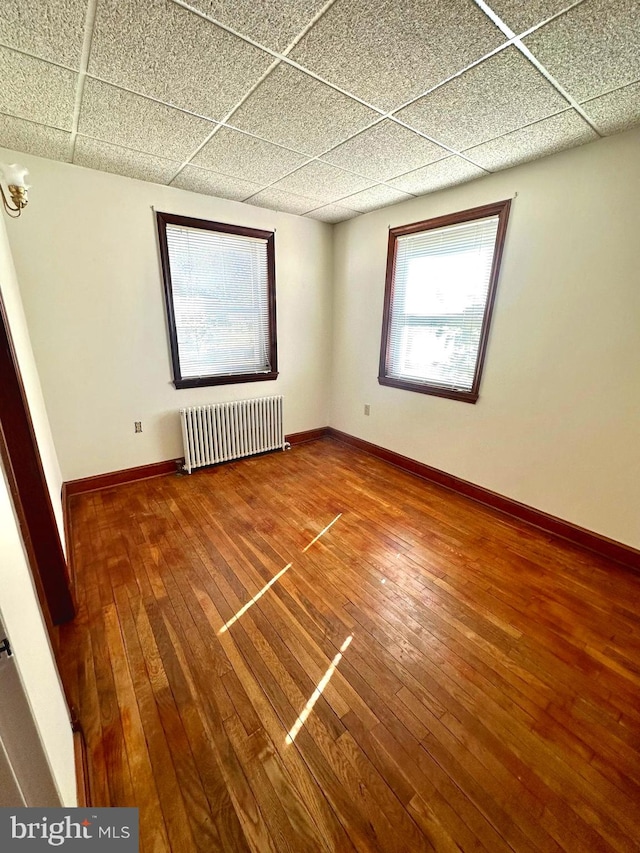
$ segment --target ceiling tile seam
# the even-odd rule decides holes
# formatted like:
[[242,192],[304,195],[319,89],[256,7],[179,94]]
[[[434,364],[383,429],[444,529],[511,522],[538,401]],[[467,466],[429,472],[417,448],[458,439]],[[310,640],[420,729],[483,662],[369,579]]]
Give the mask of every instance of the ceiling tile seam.
[[337,0],[329,0],[325,4],[311,19],[294,38],[284,51],[279,52],[256,40],[201,10],[192,6],[184,0],[170,0],[176,5],[190,12],[256,48],[268,53],[274,57],[281,59],[291,51],[297,44],[331,7]]
[[[393,116],[388,116],[388,118],[406,129],[411,131],[442,148],[448,152],[450,156],[456,156],[460,157],[468,162],[484,171],[488,171],[464,154],[464,152],[454,149],[423,132],[418,130],[405,122]],[[447,158],[445,156],[431,162],[435,163]],[[400,176],[396,175],[393,179]]]
[[[573,107],[568,106],[559,111],[535,120],[519,127],[478,143],[471,144],[465,151],[488,144],[507,137],[522,130],[528,129],[558,116],[575,111]],[[503,171],[503,168],[491,169],[484,167],[489,174],[494,174],[499,171]]]
[[[534,32],[561,17],[578,6],[583,4],[587,0],[575,0],[575,2],[571,2],[562,9],[539,22],[533,25],[527,29],[517,34],[517,38],[522,39],[529,36]],[[494,20],[494,16],[500,21],[499,17],[487,3],[486,6],[491,12],[490,18]],[[509,28],[505,23],[504,25],[508,30]],[[482,9],[488,14],[484,8]]]
[[0,47],[27,57],[36,59],[39,61],[73,73],[78,75],[79,68],[64,64],[42,56],[27,50],[5,42],[0,39]]
[[[343,95],[382,115],[386,115],[386,110],[375,106],[343,89],[330,81],[322,77],[311,70],[289,58],[285,53],[280,53],[259,43],[221,23],[217,20],[190,6],[182,0],[171,0],[169,1],[191,12],[237,37],[277,59],[295,68],[313,79],[326,85]],[[336,0],[331,0],[323,11],[327,11]],[[242,102],[234,109],[238,109]]]
[[169,186],[176,179],[186,166],[191,164],[193,159],[223,126],[228,126],[227,121],[242,105],[258,87],[273,71],[280,64],[281,60],[276,59],[242,97],[238,103],[226,114],[222,120],[211,132],[195,150],[188,159],[183,162],[178,170],[169,182]]
[[[307,152],[279,143],[275,143],[255,133],[238,127],[224,120],[214,118],[162,100],[155,97],[110,81],[102,77],[87,72],[86,77],[140,98],[176,111],[188,116],[197,118],[212,124],[220,125],[236,132],[259,140],[293,153],[310,158],[314,156]],[[380,116],[373,124],[383,120],[385,116]]]
[[[77,137],[101,143],[126,151],[152,158],[163,160],[169,163],[175,163],[179,162],[177,158],[173,158],[136,148],[129,145],[124,145],[111,141],[100,136],[97,136],[80,131],[76,134]],[[235,176],[224,175],[227,177],[233,177]]]
[[[281,190],[275,185],[316,161],[319,158],[315,157],[267,184],[261,187],[249,196],[245,200],[252,198],[264,191],[270,189]],[[358,173],[336,167],[322,161],[324,165],[329,166],[337,170],[360,177],[371,183],[367,186],[362,188],[362,191],[369,189],[379,183],[374,179],[365,176]],[[301,198],[306,198],[306,196],[300,196],[296,193],[287,193],[291,195],[297,195]],[[334,202],[324,202],[324,204],[332,203]],[[289,191],[282,190],[284,193]],[[318,199],[310,199],[314,201]]]
[[83,95],[91,48],[97,7],[97,0],[88,0],[85,18],[83,40],[78,78],[76,82],[76,89],[71,134],[69,142],[69,154],[70,162],[73,162],[81,108]]
[[[372,186],[356,192],[333,200],[334,201],[326,202],[316,207],[306,213],[313,213],[313,212],[329,205],[337,205],[349,210],[354,211],[359,214],[370,212],[369,210],[365,211],[361,211],[349,205],[343,204],[341,203],[349,200],[349,198],[361,192],[365,192],[378,186],[385,186],[378,183]],[[416,198],[417,196],[413,193],[392,188],[399,192],[403,193],[409,197],[401,201],[405,201],[411,198]],[[400,202],[390,202],[391,204]],[[373,208],[377,210],[381,208]]]
[[41,127],[55,130],[69,135],[71,132],[68,127],[64,128],[54,124],[48,124],[30,119],[8,112],[0,111],[0,117],[16,118],[29,124],[32,124]]
[[[640,77],[639,79],[619,85],[598,94],[581,103],[581,110],[584,110],[585,115],[588,115],[587,110],[590,103],[601,98],[622,90],[629,86],[637,85],[640,81]],[[592,128],[596,128],[601,137],[605,137],[613,134],[600,129],[597,122],[589,117],[589,122]]]
[[[597,134],[602,136],[575,99],[553,76],[546,68],[521,41],[522,36],[518,36],[484,0],[473,0],[476,4],[493,22],[507,38],[512,39],[512,43],[520,52],[545,78],[558,92],[581,116]],[[580,5],[584,0],[578,2],[568,6],[559,13],[548,20],[564,15],[567,11]],[[531,31],[525,31],[526,35]]]
[[449,152],[449,156],[457,156],[479,169],[487,174],[491,174],[491,172],[460,151],[450,148],[431,137],[390,116],[381,116],[378,120],[357,133],[326,150],[314,156],[309,156],[308,160],[272,181],[247,197],[249,199],[268,189],[272,188],[279,182],[314,162],[320,162],[333,168],[362,178],[371,182],[371,186],[363,188],[363,191],[377,185],[382,185],[394,190],[398,189],[390,182],[417,169],[426,167],[449,158],[445,155],[431,162],[383,180],[379,179],[374,179],[355,170],[347,167],[339,167],[321,159],[340,145],[381,122],[386,118],[391,119],[400,125],[444,149]]
[[[286,191],[278,191],[288,196],[302,200],[306,200],[312,203],[316,201],[315,199],[309,199],[306,197],[301,196],[295,193],[291,193]],[[241,198],[241,203],[246,203],[251,204],[251,199],[254,198],[262,192],[262,188],[261,190],[254,192],[242,199]],[[305,215],[312,210],[317,209],[314,207],[306,210],[301,214],[291,214],[294,215]],[[275,211],[278,212],[289,212],[287,211]],[[268,187],[263,188],[268,190]],[[252,205],[255,206],[261,206],[259,205]]]
[[567,5],[563,8],[518,34],[508,26],[505,22],[486,0],[473,0],[476,4],[505,35],[509,38],[523,38],[558,18],[565,15],[569,11],[587,1],[585,0],[568,0]]
[[301,40],[318,22],[328,11],[334,4],[337,0],[328,0],[320,10],[313,16],[285,49],[282,53],[283,57],[287,56]]
[[182,0],[170,0],[173,4],[193,14],[203,20],[217,27],[250,45],[255,48],[267,53],[274,58],[282,58],[278,52],[261,43],[256,41],[249,36],[245,35],[219,20],[192,6]]
[[610,89],[605,90],[580,102],[580,105],[583,106],[602,97],[604,97],[628,87],[636,85],[640,82],[640,78],[638,78],[615,86]]
[[500,45],[462,69],[425,91],[394,108],[385,116],[393,119],[394,114],[404,109],[419,100],[436,91],[499,53],[503,51],[514,43],[515,37]]
[[[316,161],[319,161],[328,166],[339,171],[370,181],[372,185],[385,183],[384,181],[370,177],[354,170],[344,167],[339,167],[325,161],[320,160],[321,155],[314,156],[303,155],[309,157],[306,161],[283,174],[269,183],[264,185],[260,185],[260,189],[252,193],[250,197],[270,188],[275,184],[294,173]],[[123,145],[104,138],[104,137],[78,131],[77,136],[99,142],[101,142],[126,151],[130,151],[150,157],[156,157],[173,163],[172,158],[165,157],[156,153],[136,148],[130,145]],[[205,172],[223,176],[231,179],[247,181],[247,177],[239,175],[233,175],[212,167],[188,163],[185,165],[191,165],[195,168]],[[269,142],[268,141],[256,136],[254,138]],[[166,185],[170,185],[177,175]],[[214,135],[210,133],[209,138]],[[221,124],[218,129],[224,125]],[[49,125],[40,125],[46,127]],[[227,124],[223,127],[229,127]],[[35,122],[30,123],[39,124]]]
[[556,89],[568,102],[573,109],[581,115],[581,116],[600,138],[602,135],[579,104],[573,97],[550,73],[546,68],[523,43],[516,39],[514,45],[537,69]]
[[[359,216],[372,211],[359,211],[352,208],[348,208],[341,205],[337,202],[328,202],[305,212],[302,216],[310,216],[326,207],[332,206],[334,205],[342,207],[345,211],[349,211],[355,213]],[[334,223],[327,223],[330,224],[336,224]]]
[[85,76],[90,79],[119,90],[131,94],[149,101],[182,113],[189,116],[205,120],[214,123],[219,123],[218,119],[202,114],[163,100],[150,95],[128,87],[87,71]]

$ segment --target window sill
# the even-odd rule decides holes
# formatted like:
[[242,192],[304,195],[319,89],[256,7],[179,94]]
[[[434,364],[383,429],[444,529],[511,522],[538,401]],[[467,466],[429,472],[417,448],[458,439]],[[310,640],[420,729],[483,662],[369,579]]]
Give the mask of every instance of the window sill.
[[379,384],[419,393],[475,404],[478,400],[479,394],[474,391],[459,391],[432,386],[424,383],[392,378],[384,376],[379,376],[378,379]]
[[243,374],[234,374],[219,376],[198,377],[181,379],[175,379],[173,383],[176,389],[192,388],[214,386],[232,384],[239,384],[251,382],[276,380],[279,374],[276,370],[269,373]]

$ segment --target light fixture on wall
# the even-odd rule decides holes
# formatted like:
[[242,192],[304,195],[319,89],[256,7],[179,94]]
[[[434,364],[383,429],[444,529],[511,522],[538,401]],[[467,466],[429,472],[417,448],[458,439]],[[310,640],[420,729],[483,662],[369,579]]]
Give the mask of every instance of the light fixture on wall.
[[10,217],[15,218],[20,216],[23,208],[28,204],[28,197],[27,192],[30,186],[25,182],[29,172],[25,167],[15,164],[8,165],[0,164],[0,172],[2,173],[3,181],[6,185],[13,204],[13,207],[7,199],[2,183],[0,183],[0,192],[5,210]]

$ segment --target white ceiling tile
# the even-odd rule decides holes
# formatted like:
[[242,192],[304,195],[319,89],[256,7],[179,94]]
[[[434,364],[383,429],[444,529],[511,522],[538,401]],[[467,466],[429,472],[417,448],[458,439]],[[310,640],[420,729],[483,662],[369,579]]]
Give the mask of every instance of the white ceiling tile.
[[316,209],[308,213],[307,216],[328,223],[336,223],[350,219],[360,215],[358,211],[344,207],[337,204],[329,204]]
[[397,113],[399,119],[456,150],[462,150],[469,146],[503,134],[566,108],[569,104],[516,48],[510,47],[471,69],[418,101]]
[[323,160],[339,167],[349,169],[378,180],[385,180],[391,177],[448,156],[450,152],[434,144],[408,129],[390,120],[385,120],[343,143],[322,157]]
[[606,134],[612,134],[632,127],[640,123],[640,81],[586,102],[582,106],[586,113],[600,131]]
[[212,171],[191,166],[186,166],[172,182],[171,186],[207,195],[236,200],[243,200],[260,190],[260,185],[234,177],[217,173]]
[[460,157],[453,156],[446,159],[397,177],[391,181],[394,186],[408,193],[419,195],[435,191],[483,176],[487,173]]
[[276,143],[313,155],[318,154],[333,146],[372,123],[380,115],[361,104],[286,64],[282,63],[266,78],[247,100],[230,118],[230,124]]
[[413,197],[409,194],[385,185],[377,185],[341,199],[340,204],[354,209],[361,212],[365,212],[369,211],[407,200]]
[[75,98],[76,74],[38,59],[0,47],[0,112],[10,114],[43,124],[71,130]]
[[167,0],[100,0],[97,11],[89,65],[90,73],[105,80],[210,118],[222,118],[260,77],[273,61],[271,56],[191,12]]
[[287,212],[293,214],[301,215],[318,206],[317,200],[304,197],[271,188],[268,188],[245,200],[247,203],[275,210]]
[[79,67],[82,49],[87,0],[16,0],[2,0],[2,8],[0,16],[0,41],[5,44],[45,59],[75,68]]
[[10,116],[0,114],[0,146],[18,151],[52,159],[65,161],[69,160],[71,133]]
[[431,0],[414,0],[410,3],[399,3],[394,0],[337,0],[291,52],[291,58],[333,83],[373,105],[387,111],[393,109],[437,84],[481,57],[506,40],[487,16],[470,0],[449,0],[435,3]]
[[187,160],[217,125],[208,121],[104,83],[88,78],[84,88],[78,128],[81,133],[99,138],[115,144],[179,161]]
[[235,31],[276,51],[283,51],[315,16],[325,4],[326,0],[272,0],[268,3],[260,3],[253,0],[190,0],[190,5],[218,21],[230,27]]
[[491,8],[517,35],[532,27],[536,25],[567,8],[574,0],[525,0],[489,0],[488,4]]
[[176,172],[180,164],[163,158],[142,153],[101,141],[87,138],[79,135],[76,139],[74,157],[74,164],[156,183],[166,184]]
[[304,155],[296,153],[253,136],[223,126],[192,160],[193,164],[252,181],[264,186],[274,181],[303,164],[309,158]]
[[314,161],[274,184],[272,188],[327,202],[334,201],[341,197],[366,188],[372,184],[370,180],[341,170],[328,164],[318,161]]
[[483,168],[493,171],[506,168],[595,140],[597,135],[575,110],[569,110],[480,145],[469,149],[465,153]]
[[640,3],[636,0],[587,0],[524,39],[524,44],[569,93],[579,102],[640,79]]

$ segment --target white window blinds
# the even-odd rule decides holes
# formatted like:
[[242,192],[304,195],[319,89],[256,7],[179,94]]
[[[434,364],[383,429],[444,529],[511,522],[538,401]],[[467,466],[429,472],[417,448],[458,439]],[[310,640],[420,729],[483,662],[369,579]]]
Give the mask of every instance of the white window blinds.
[[423,383],[454,391],[470,391],[473,387],[482,333],[484,314],[490,287],[491,274],[499,217],[497,215],[397,237],[395,271],[389,321],[386,374],[389,378]]
[[272,368],[270,361],[269,299],[267,240],[172,224],[167,224],[166,233],[180,370],[182,378],[189,378],[243,374],[268,373]]

